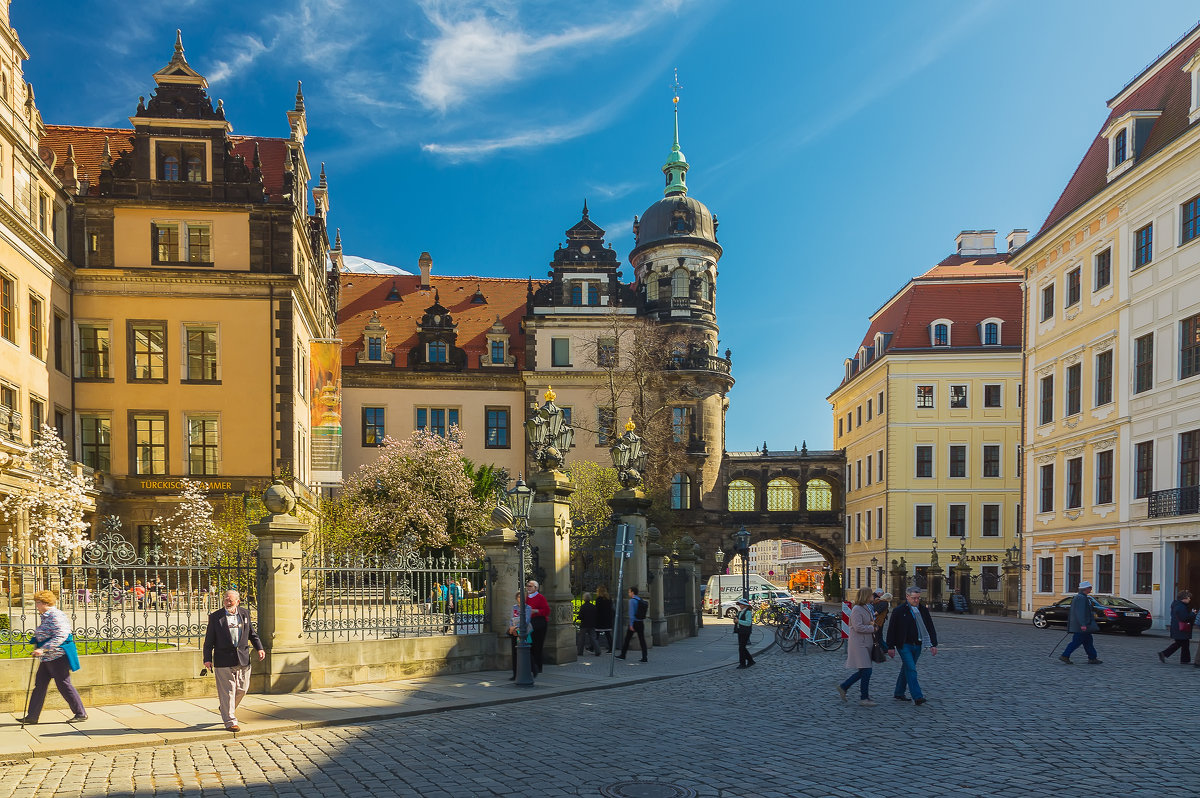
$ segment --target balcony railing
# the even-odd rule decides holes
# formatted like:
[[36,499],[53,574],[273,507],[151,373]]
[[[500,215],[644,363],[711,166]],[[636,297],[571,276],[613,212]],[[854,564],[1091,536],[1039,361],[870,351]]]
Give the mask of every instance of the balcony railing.
[[670,358],[667,365],[668,369],[679,370],[709,371],[727,375],[731,373],[731,362],[727,359],[712,355],[699,353],[691,355],[676,355]]
[[1148,518],[1172,517],[1200,513],[1200,486],[1190,486],[1150,492],[1148,498]]

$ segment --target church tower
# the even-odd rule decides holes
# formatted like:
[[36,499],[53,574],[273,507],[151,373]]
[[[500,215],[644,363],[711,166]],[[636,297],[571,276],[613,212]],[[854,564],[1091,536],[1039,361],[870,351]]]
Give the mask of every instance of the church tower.
[[673,509],[718,509],[720,497],[714,495],[724,447],[724,416],[728,403],[726,396],[733,383],[729,350],[721,357],[718,347],[718,329],[715,307],[716,282],[722,249],[717,240],[718,221],[704,204],[689,195],[686,179],[689,166],[679,144],[679,85],[676,79],[674,97],[674,139],[663,170],[665,178],[664,197],[649,207],[634,223],[635,246],[628,257],[634,272],[640,314],[661,324],[673,336],[672,371],[679,384],[678,406],[672,408],[672,425],[687,443],[689,472],[676,474],[672,489]]

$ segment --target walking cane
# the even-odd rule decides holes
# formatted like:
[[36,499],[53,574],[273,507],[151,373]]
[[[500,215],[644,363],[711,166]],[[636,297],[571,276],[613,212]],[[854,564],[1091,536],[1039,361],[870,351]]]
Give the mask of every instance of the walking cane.
[[1064,633],[1063,637],[1058,641],[1051,651],[1047,656],[1053,656],[1054,652],[1062,643],[1070,633],[1069,631]]
[[22,716],[19,727],[23,730],[28,713],[29,702],[34,676],[38,663],[38,657],[31,657],[32,663],[27,688],[25,703],[25,712]]

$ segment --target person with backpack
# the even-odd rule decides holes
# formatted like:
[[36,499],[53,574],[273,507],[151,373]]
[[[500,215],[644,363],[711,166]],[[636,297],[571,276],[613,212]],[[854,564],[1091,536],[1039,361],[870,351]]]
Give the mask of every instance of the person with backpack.
[[736,602],[738,612],[735,623],[735,630],[738,639],[739,669],[744,669],[753,666],[755,662],[748,649],[748,645],[753,625],[753,608],[751,602],[745,598],[739,598]]
[[648,615],[649,603],[639,596],[637,586],[631,586],[628,591],[629,602],[628,607],[628,616],[629,622],[622,651],[618,658],[625,659],[633,636],[636,632],[640,644],[642,655],[641,662],[648,662],[647,655],[647,647],[644,634],[644,622]]

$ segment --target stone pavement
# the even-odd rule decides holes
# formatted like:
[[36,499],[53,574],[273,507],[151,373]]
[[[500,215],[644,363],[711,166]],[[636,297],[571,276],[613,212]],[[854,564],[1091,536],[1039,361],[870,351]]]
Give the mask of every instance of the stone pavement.
[[618,683],[613,689],[550,693],[541,700],[474,706],[443,712],[234,738],[216,731],[200,742],[32,759],[0,767],[0,798],[169,795],[189,798],[271,796],[416,796],[434,798],[489,796],[606,796],[613,798],[779,798],[796,796],[860,798],[907,795],[1093,798],[1112,795],[1192,798],[1200,793],[1200,773],[1186,744],[1200,693],[1200,669],[1160,664],[1153,653],[1165,645],[1164,637],[1105,635],[1096,639],[1103,665],[1065,665],[1057,661],[1062,631],[936,615],[940,653],[922,656],[918,668],[929,703],[919,707],[890,698],[899,667],[893,661],[876,667],[871,687],[876,708],[840,701],[833,686],[845,676],[843,651],[784,654],[772,648],[749,671],[732,668],[732,636],[711,628],[696,644],[710,648],[709,666],[725,651],[726,667],[698,669],[680,678]]
[[[613,676],[609,677],[609,657],[585,653],[577,662],[561,666],[548,666],[532,688],[518,688],[507,680],[511,672],[487,672],[414,678],[398,681],[313,690],[305,693],[274,695],[249,694],[238,709],[239,737],[283,733],[299,729],[374,721],[581,692],[683,675],[738,662],[731,621],[709,618],[697,637],[650,650],[649,663],[641,664],[636,638],[628,660],[616,659]],[[75,725],[65,723],[69,710],[44,710],[38,725],[21,728],[16,719],[24,713],[0,714],[0,762],[70,753],[234,738],[235,734],[224,729],[217,707],[216,697],[88,708],[89,721]],[[757,633],[764,648],[773,638]]]

